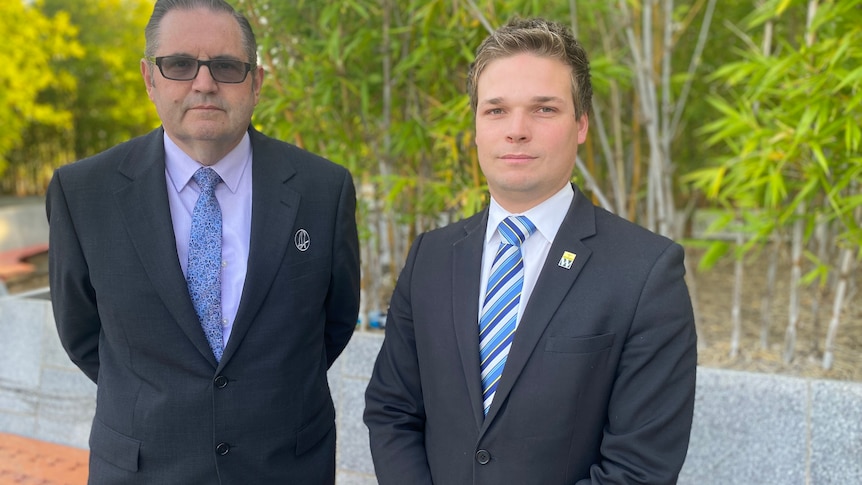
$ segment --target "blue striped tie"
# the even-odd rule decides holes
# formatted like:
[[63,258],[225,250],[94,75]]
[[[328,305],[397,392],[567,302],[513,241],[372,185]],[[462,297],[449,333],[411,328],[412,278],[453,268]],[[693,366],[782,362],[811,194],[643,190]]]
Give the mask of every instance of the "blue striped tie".
[[502,240],[492,264],[480,320],[480,354],[484,412],[487,416],[513,340],[524,277],[523,261],[520,246],[524,240],[536,231],[535,225],[525,216],[512,216],[502,221],[498,227]]
[[219,205],[215,195],[215,186],[222,181],[218,174],[211,168],[199,168],[193,176],[200,188],[200,194],[193,211],[189,247],[189,254],[187,270],[187,282],[192,301],[209,344],[217,361],[220,361],[223,350],[223,334],[221,318],[221,301],[222,217]]

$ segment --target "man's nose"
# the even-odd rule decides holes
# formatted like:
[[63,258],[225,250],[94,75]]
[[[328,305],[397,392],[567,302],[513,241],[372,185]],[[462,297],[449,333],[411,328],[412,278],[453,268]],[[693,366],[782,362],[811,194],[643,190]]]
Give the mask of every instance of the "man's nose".
[[507,140],[514,143],[522,143],[528,141],[530,137],[529,117],[525,114],[516,112],[512,114],[508,128]]

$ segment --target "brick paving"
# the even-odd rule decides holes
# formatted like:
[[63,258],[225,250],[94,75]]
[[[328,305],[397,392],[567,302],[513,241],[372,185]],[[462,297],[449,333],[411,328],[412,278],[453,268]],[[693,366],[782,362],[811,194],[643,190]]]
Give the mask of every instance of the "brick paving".
[[0,485],[83,485],[87,483],[88,461],[88,450],[41,441],[5,433],[0,433]]
[[30,258],[43,255],[48,251],[48,243],[40,243],[25,247],[4,251],[0,251],[0,279],[7,280],[17,277],[25,277],[37,270],[36,265],[27,260]]

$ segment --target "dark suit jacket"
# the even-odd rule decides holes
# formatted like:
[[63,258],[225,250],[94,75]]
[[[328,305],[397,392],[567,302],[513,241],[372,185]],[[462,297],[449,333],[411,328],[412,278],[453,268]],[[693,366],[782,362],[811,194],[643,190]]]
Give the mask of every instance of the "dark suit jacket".
[[[674,483],[687,451],[694,401],[696,363],[696,337],[689,295],[684,280],[682,247],[594,206],[576,189],[575,198],[554,241],[521,320],[489,414],[483,419],[478,336],[480,272],[488,210],[465,220],[420,236],[413,245],[394,291],[387,321],[385,339],[366,393],[365,421],[369,429],[372,455],[379,482],[384,485],[542,484],[657,484]],[[558,265],[564,250],[577,254],[570,270]]]
[[[177,256],[166,185],[162,128],[90,158],[58,169],[48,189],[47,209],[50,226],[50,279],[55,318],[61,341],[72,360],[97,384],[97,407],[90,438],[90,482],[101,484],[167,484],[332,483],[334,479],[334,409],[326,378],[327,369],[346,345],[355,327],[359,300],[359,264],[354,185],[347,169],[251,129],[253,187],[251,232],[247,275],[235,323],[221,362],[217,364],[198,321]],[[310,246],[302,252],[293,238],[300,228],[310,235]]]

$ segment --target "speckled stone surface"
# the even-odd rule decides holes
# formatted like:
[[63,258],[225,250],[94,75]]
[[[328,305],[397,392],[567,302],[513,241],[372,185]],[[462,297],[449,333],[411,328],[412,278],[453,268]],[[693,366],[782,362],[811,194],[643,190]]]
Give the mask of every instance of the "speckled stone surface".
[[679,484],[725,484],[729,483],[771,485],[805,484],[808,398],[806,380],[749,373],[700,368],[698,375],[694,420],[688,456],[680,478]]
[[811,384],[812,405],[811,410],[811,464],[810,468],[811,484],[826,485],[862,484],[862,384],[831,381],[816,381]]

